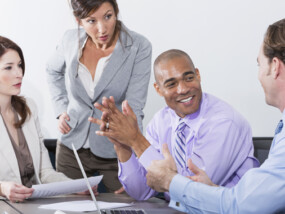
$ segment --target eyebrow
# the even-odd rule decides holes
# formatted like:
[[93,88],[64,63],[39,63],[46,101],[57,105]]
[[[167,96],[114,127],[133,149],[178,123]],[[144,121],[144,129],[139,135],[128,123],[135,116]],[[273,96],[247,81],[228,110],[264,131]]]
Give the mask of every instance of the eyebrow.
[[[112,12],[112,10],[110,10],[106,11],[106,12],[104,15],[104,16],[108,14],[107,13]],[[97,18],[93,16],[89,16],[86,18],[91,18],[95,19]]]
[[190,74],[195,74],[195,72],[193,71],[187,71],[183,73],[183,75],[184,77]]
[[[184,77],[190,74],[195,74],[195,72],[193,71],[187,71],[183,73],[183,77]],[[171,78],[167,79],[165,82],[164,80],[164,85],[165,85],[169,82],[173,81],[177,78]]]
[[171,82],[175,80],[175,78],[169,78],[171,79],[167,79],[164,83],[163,85],[165,85],[169,82]]

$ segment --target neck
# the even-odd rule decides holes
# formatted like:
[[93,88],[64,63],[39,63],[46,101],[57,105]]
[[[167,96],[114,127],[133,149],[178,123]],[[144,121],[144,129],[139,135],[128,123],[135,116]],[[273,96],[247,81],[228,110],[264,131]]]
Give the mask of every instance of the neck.
[[11,100],[12,98],[11,96],[7,96],[1,95],[0,98],[0,110],[3,115],[4,112],[4,114],[10,111],[12,108]]

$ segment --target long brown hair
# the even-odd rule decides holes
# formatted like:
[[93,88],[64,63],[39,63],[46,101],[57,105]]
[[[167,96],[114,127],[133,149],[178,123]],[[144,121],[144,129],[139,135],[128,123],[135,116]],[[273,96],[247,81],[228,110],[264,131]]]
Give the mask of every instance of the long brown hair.
[[[29,115],[31,115],[31,112],[28,106],[24,97],[13,95],[11,101],[12,106],[19,115],[20,115],[21,119],[16,123],[13,125],[17,128],[20,128],[24,123]],[[19,54],[22,64],[21,62],[21,66],[24,76],[25,70],[25,63],[23,54],[21,48],[15,43],[9,39],[4,37],[0,36],[0,58],[10,49],[14,50]]]
[[264,39],[264,52],[265,56],[269,58],[269,62],[271,62],[274,57],[276,57],[282,61],[285,65],[285,19],[283,19],[276,22],[269,26],[266,32]]

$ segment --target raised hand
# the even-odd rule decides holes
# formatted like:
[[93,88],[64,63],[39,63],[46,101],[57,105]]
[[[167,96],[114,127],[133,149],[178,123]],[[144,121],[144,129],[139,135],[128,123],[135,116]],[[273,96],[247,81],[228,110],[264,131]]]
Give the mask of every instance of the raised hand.
[[196,182],[198,182],[206,184],[212,186],[217,186],[217,185],[213,183],[209,177],[207,175],[205,171],[199,168],[193,163],[191,159],[188,159],[188,163],[187,161],[188,167],[195,175],[191,176],[187,176],[187,177]]
[[100,131],[97,131],[96,134],[101,136],[105,136],[127,146],[131,147],[136,139],[140,133],[140,131],[137,123],[136,116],[126,100],[122,104],[123,113],[119,111],[115,104],[114,98],[110,96],[110,99],[103,97],[102,104],[96,103],[94,105],[98,110],[102,111],[102,115],[101,119],[89,118],[89,121],[98,124],[100,127]]
[[152,161],[152,163],[147,169],[147,176],[146,174],[147,181],[147,185],[159,192],[165,192],[169,191],[169,186],[172,179],[177,173],[177,170],[175,162],[168,149],[167,144],[163,144],[162,148],[162,152],[165,159],[163,160],[158,160]]

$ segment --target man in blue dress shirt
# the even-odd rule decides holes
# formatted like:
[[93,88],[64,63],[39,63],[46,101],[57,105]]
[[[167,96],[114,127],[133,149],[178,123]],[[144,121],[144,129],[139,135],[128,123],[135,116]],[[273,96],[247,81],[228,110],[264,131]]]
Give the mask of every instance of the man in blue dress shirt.
[[213,184],[204,171],[198,168],[191,161],[188,161],[189,168],[196,174],[190,179],[177,173],[175,163],[168,150],[167,145],[163,147],[164,160],[153,161],[151,165],[148,169],[147,180],[147,184],[154,189],[158,191],[169,191],[171,199],[170,206],[178,210],[189,213],[280,213],[285,213],[285,129],[282,124],[285,120],[285,25],[285,18],[268,27],[264,40],[261,46],[258,58],[259,70],[259,79],[264,90],[267,104],[271,105],[279,109],[283,112],[282,117],[276,129],[275,136],[272,143],[268,158],[259,168],[254,168],[246,172],[239,182],[234,187],[230,188],[218,186]]

